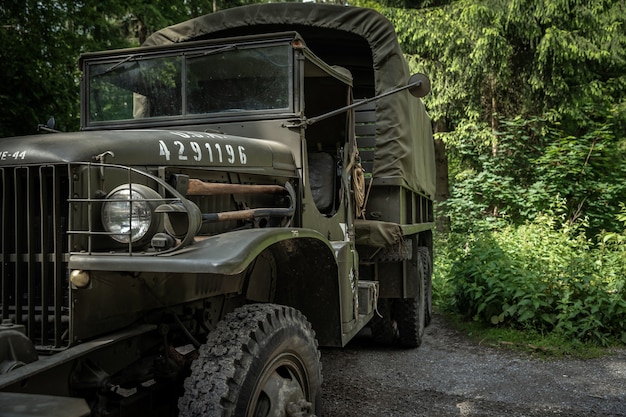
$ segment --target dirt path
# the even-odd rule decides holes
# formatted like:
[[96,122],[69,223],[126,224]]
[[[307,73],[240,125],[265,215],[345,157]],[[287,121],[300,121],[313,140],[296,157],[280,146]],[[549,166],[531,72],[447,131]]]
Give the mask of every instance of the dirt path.
[[589,417],[626,416],[626,349],[620,349],[603,358],[590,360],[543,360],[533,358],[526,354],[503,351],[475,344],[450,327],[441,316],[436,315],[427,329],[424,342],[420,348],[414,350],[384,349],[377,347],[366,337],[360,337],[343,349],[322,349],[323,378],[325,416],[336,417],[428,416],[433,417],[464,416],[562,416]]

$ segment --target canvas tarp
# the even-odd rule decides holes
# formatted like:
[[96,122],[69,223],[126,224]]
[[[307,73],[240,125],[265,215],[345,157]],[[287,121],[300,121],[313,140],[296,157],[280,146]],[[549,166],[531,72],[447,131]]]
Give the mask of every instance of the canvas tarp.
[[357,244],[373,247],[382,248],[388,248],[403,242],[403,233],[400,225],[396,223],[379,221],[356,219],[354,223],[356,231],[355,238]]
[[[344,33],[363,38],[369,46],[372,55],[368,59],[372,64],[376,95],[406,85],[410,75],[408,67],[398,43],[394,28],[387,19],[372,9],[309,3],[271,3],[238,7],[198,17],[157,31],[146,40],[144,47],[220,37],[226,32],[232,36],[239,28],[247,34],[274,31],[279,28],[285,31],[312,28],[319,32],[325,29],[332,30],[333,34]],[[412,96],[406,90],[378,100],[376,111],[376,142],[373,171],[373,177],[402,177],[413,190],[422,192],[433,198],[435,194],[435,173],[434,146],[430,121],[422,101]],[[341,39],[335,38],[335,48],[342,48]],[[350,54],[351,48],[344,48],[341,55]],[[331,65],[341,65],[344,63],[326,62]],[[308,37],[301,33],[306,43]]]

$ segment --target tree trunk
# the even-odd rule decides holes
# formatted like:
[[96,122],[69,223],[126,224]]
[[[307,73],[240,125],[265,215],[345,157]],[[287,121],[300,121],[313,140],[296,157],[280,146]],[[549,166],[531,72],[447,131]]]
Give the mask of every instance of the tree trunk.
[[[492,145],[492,157],[494,158],[498,157],[499,145],[497,133],[498,127],[497,113],[496,88],[496,81],[495,77],[491,77],[490,82],[491,92],[490,90],[491,98],[491,111]],[[492,210],[492,214],[494,218],[499,218],[499,211],[497,203]]]
[[138,17],[137,18],[137,34],[139,42],[139,45],[142,45],[146,40],[148,36],[148,31],[146,26],[143,21],[143,20]]
[[[435,199],[439,206],[436,211],[436,223],[437,231],[441,232],[445,232],[449,231],[450,221],[449,217],[444,214],[444,212],[440,206],[440,204],[446,201],[449,197],[448,161],[445,144],[441,139],[434,140],[435,148],[436,178],[436,192]],[[444,120],[439,119],[435,123],[434,129],[435,133],[447,131],[447,126]]]

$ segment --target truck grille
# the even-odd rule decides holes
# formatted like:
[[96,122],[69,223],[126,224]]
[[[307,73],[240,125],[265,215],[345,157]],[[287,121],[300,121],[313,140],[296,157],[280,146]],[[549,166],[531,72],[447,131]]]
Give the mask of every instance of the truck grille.
[[14,323],[24,325],[28,336],[39,350],[52,350],[67,347],[69,340],[69,291],[67,267],[67,246],[69,179],[67,165],[33,167],[0,167],[0,260],[2,264],[1,273],[1,309],[2,319],[11,319]]

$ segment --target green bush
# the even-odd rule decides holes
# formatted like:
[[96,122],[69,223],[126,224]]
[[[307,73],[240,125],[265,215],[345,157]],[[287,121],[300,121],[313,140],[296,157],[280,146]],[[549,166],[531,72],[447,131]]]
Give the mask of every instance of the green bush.
[[626,342],[626,234],[611,233],[600,237],[598,245],[586,238],[584,227],[573,229],[567,222],[563,225],[553,216],[538,216],[535,221],[523,226],[509,226],[498,231],[462,236],[448,236],[446,240],[439,237],[435,281],[435,297],[440,307],[451,308],[474,320],[496,326],[505,326],[542,332],[557,332],[568,338],[606,345],[617,339]]
[[556,208],[571,225],[586,219],[586,234],[591,238],[602,230],[616,231],[620,224],[615,221],[619,210],[619,202],[626,201],[626,143],[623,134],[618,133],[620,126],[611,121],[579,123],[575,133],[565,129],[559,121],[543,118],[518,116],[512,119],[499,118],[497,132],[485,122],[464,122],[450,132],[438,133],[437,137],[446,143],[450,167],[450,196],[438,206],[450,220],[450,230],[458,233],[497,230],[509,224],[520,225],[534,221],[542,213],[555,209],[552,202],[560,200]]

